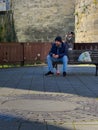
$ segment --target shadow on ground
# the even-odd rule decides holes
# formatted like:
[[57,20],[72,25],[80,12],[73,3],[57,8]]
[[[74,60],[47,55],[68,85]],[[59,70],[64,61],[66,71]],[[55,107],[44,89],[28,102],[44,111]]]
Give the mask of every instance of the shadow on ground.
[[7,114],[0,114],[0,130],[71,130],[73,129],[69,129],[65,126],[64,128],[57,126],[56,126],[49,124],[46,122],[40,123],[42,122],[36,121],[32,121],[26,120],[22,118],[15,116],[14,116]]

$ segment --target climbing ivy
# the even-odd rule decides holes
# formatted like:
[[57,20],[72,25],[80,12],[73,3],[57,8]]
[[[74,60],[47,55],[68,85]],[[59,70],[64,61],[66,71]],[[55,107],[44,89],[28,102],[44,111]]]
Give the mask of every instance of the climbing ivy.
[[5,12],[2,14],[1,12],[0,17],[0,42],[8,42],[17,41],[17,39],[15,31],[14,24],[13,14],[10,10],[9,12]]
[[3,12],[5,11],[1,11],[0,14],[0,42],[12,42],[15,41],[13,42],[17,41],[16,33],[15,32],[14,21],[13,17],[12,2],[14,0],[10,0],[10,10]]

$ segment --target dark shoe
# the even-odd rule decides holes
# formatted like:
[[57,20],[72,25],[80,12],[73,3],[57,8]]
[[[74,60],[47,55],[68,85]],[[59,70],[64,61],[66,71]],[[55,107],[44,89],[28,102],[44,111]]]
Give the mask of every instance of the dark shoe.
[[45,76],[51,75],[55,74],[54,73],[50,71],[46,73]]
[[67,76],[66,75],[66,72],[63,72],[63,77]]

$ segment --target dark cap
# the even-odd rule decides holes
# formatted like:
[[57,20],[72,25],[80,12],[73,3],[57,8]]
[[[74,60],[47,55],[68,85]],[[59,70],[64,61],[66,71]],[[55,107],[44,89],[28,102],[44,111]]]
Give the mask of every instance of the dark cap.
[[70,32],[70,34],[74,35],[74,32]]
[[55,41],[57,41],[62,42],[62,38],[59,36],[58,35],[55,39]]

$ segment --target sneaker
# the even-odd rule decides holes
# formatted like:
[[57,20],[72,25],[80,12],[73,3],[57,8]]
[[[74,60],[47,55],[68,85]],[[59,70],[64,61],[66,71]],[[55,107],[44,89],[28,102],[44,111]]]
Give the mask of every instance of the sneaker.
[[66,76],[66,72],[63,72],[63,76],[65,77]]
[[55,74],[54,73],[50,71],[46,73],[45,76],[51,75]]

